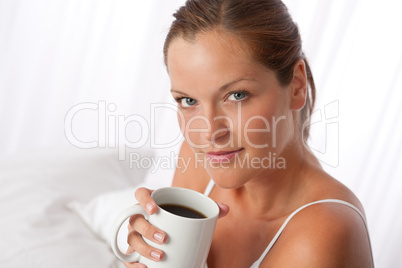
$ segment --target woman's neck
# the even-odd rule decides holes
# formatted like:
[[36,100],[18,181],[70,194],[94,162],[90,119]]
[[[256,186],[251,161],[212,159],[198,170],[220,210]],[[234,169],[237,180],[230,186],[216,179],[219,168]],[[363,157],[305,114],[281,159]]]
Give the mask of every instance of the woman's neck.
[[242,187],[236,189],[241,201],[256,213],[262,216],[277,218],[284,214],[287,214],[302,204],[306,202],[309,193],[311,189],[309,182],[311,175],[314,170],[321,170],[321,167],[317,159],[306,149],[303,148],[298,150],[290,150],[280,155],[286,160],[286,167],[282,169],[272,169],[262,170],[259,174],[249,181]]

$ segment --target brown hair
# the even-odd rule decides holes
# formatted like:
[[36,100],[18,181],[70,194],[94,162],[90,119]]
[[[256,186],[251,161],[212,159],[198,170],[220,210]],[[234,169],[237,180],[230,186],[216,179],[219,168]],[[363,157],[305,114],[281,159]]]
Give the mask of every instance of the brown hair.
[[195,39],[197,34],[219,28],[241,39],[250,49],[255,60],[259,62],[276,73],[278,81],[283,85],[287,85],[293,80],[293,67],[301,58],[305,63],[308,83],[306,103],[301,112],[301,123],[300,127],[303,131],[303,137],[306,142],[309,135],[309,122],[315,100],[315,86],[311,70],[302,49],[302,43],[298,28],[292,19],[286,6],[279,0],[189,0],[173,15],[175,19],[171,26],[164,45],[164,57],[166,66],[169,45],[174,38],[180,37],[190,41]]

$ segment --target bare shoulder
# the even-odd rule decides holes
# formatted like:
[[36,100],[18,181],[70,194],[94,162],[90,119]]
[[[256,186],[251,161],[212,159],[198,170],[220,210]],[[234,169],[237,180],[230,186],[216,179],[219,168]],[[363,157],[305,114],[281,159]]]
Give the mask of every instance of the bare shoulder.
[[[369,239],[364,221],[358,212],[352,208],[344,204],[331,202],[325,202],[311,205],[301,210],[291,219],[278,240],[261,267],[307,267],[311,268],[318,267],[326,268],[339,267],[372,267],[371,252]],[[340,184],[330,188],[334,191],[327,197],[345,200],[361,210],[361,205],[357,198],[344,186]]]
[[203,193],[205,189],[210,179],[210,178],[204,167],[197,161],[195,155],[186,141],[184,141],[181,147],[176,168],[172,186],[177,187],[181,187],[195,190]]

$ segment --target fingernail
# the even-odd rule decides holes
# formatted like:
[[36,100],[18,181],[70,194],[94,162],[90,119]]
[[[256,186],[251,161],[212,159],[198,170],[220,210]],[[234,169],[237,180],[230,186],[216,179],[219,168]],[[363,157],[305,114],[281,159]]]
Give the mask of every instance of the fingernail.
[[162,243],[163,243],[165,236],[164,234],[157,232],[154,234],[154,239]]
[[155,251],[151,251],[150,255],[151,255],[152,258],[159,260],[161,256],[161,254],[159,252]]
[[153,205],[150,203],[149,202],[146,206],[146,210],[149,212],[151,212],[153,208]]

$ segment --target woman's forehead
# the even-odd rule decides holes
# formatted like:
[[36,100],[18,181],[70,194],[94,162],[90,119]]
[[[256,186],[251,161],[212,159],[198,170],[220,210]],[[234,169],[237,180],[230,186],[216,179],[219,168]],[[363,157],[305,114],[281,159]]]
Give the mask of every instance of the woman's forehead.
[[190,95],[195,92],[209,94],[220,91],[219,89],[234,81],[248,81],[247,83],[262,83],[276,85],[277,83],[274,72],[268,69],[255,61],[245,53],[241,54],[235,54],[227,44],[229,43],[220,44],[216,37],[212,36],[202,36],[194,42],[187,41],[183,39],[178,39],[172,42],[168,57],[168,65],[172,91],[183,92]]
[[181,38],[176,38],[170,45],[167,57],[167,65],[169,74],[173,76],[175,72],[181,73],[189,71],[201,73],[213,73],[217,74],[221,72],[240,72],[245,73],[254,72],[258,69],[267,69],[265,66],[254,60],[247,46],[237,38],[227,34],[212,32],[207,32],[196,36],[195,40],[188,40]]
[[194,58],[188,58],[186,54],[195,55],[200,56],[200,60],[204,59],[204,61],[208,60],[211,57],[222,60],[223,59],[235,61],[239,61],[243,62],[248,61],[250,62],[254,60],[246,43],[239,38],[231,34],[218,30],[211,30],[211,31],[200,33],[190,39],[178,37],[173,40],[168,50],[168,66],[172,57],[184,57],[188,60]]

